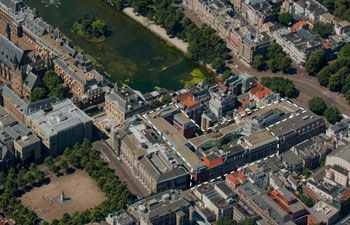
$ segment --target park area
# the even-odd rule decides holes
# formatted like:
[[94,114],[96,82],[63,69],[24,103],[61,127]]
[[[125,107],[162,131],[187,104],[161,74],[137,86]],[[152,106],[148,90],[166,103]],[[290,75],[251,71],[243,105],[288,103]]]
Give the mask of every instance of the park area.
[[[83,211],[86,209],[92,209],[99,205],[103,200],[107,199],[104,193],[100,191],[94,179],[89,176],[86,172],[77,169],[74,173],[57,177],[55,176],[51,177],[51,182],[48,184],[40,187],[36,187],[32,190],[24,194],[20,199],[23,205],[31,209],[41,218],[46,221],[50,222],[54,219],[60,219],[65,212],[71,214],[76,211]],[[61,195],[64,191],[64,197],[62,202]]]

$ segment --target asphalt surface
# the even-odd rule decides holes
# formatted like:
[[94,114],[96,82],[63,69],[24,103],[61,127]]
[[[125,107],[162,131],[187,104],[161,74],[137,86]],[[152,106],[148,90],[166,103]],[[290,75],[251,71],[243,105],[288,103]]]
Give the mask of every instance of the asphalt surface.
[[[348,115],[350,114],[350,106],[348,102],[345,97],[340,94],[338,95],[334,92],[329,91],[328,89],[324,87],[319,84],[316,77],[309,76],[304,69],[294,65],[295,68],[298,68],[295,74],[290,75],[281,73],[273,73],[269,71],[258,71],[248,66],[240,61],[236,56],[232,56],[233,63],[229,65],[235,74],[238,74],[246,72],[260,79],[260,78],[268,76],[269,77],[274,77],[276,76],[288,78],[293,81],[295,86],[300,92],[298,98],[291,100],[299,105],[303,106],[304,108],[308,108],[308,100],[313,97],[322,97],[328,106],[333,105],[337,107],[341,113]],[[238,68],[235,66],[238,65]]]
[[116,159],[116,155],[113,151],[105,142],[101,141],[97,141],[92,144],[94,150],[96,150],[102,153],[108,162],[110,167],[115,170],[115,174],[119,177],[119,179],[127,184],[128,188],[131,193],[140,197],[141,198],[148,196],[150,194],[143,187],[139,181],[134,177],[129,169],[124,163],[120,162]]

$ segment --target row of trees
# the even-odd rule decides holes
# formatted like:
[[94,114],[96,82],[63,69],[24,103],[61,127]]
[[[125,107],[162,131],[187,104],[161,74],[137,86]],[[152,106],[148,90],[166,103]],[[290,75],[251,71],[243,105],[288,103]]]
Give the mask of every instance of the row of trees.
[[273,72],[283,71],[283,73],[290,73],[292,70],[292,60],[286,55],[281,46],[277,43],[272,43],[268,48],[267,57],[266,57],[262,55],[256,55],[253,59],[252,65],[255,69],[259,70],[263,70],[267,68]]
[[309,109],[316,114],[321,116],[325,116],[325,117],[331,124],[335,124],[337,122],[341,120],[341,115],[338,109],[334,106],[327,107],[327,106],[324,100],[320,97],[315,97],[311,99],[310,99],[308,103]]
[[298,95],[298,91],[295,87],[293,82],[290,79],[281,77],[263,77],[261,80],[261,84],[274,92],[278,93],[282,96],[280,97],[288,97],[292,98],[297,96]]
[[63,86],[63,82],[54,71],[50,70],[45,72],[45,74],[42,79],[42,84],[43,82],[44,87],[36,87],[31,93],[29,97],[29,99],[33,102],[50,97],[56,97],[61,100],[65,98],[67,95],[67,91],[65,87]]
[[350,20],[350,2],[347,0],[317,0],[322,4],[335,16],[344,20]]
[[[70,165],[78,169],[84,169],[96,182],[101,191],[105,193],[108,198],[92,210],[86,210],[80,213],[76,212],[71,216],[68,214],[64,214],[60,220],[53,220],[51,224],[56,225],[73,225],[86,224],[92,222],[98,222],[104,219],[109,213],[117,211],[124,208],[132,200],[132,196],[124,183],[123,183],[115,176],[114,171],[110,169],[107,163],[101,158],[99,152],[91,150],[91,144],[86,138],[82,144],[75,144],[73,148],[66,148],[63,155]],[[49,165],[55,165],[52,158],[48,160]],[[60,162],[60,168],[63,162],[62,159]]]
[[326,59],[325,53],[321,50],[319,50],[312,52],[305,66],[307,71],[311,74],[317,74],[318,82],[323,86],[328,87],[331,91],[343,93],[348,101],[350,98],[350,52],[350,44],[345,44],[338,53],[338,58],[334,61],[328,65]]
[[36,164],[31,164],[29,170],[22,167],[17,171],[13,168],[10,169],[6,175],[2,172],[0,172],[0,183],[4,188],[4,192],[0,196],[0,208],[6,215],[14,220],[19,224],[28,225],[32,225],[36,224],[37,218],[36,214],[31,210],[23,206],[20,201],[16,199],[20,191],[23,191],[27,188],[31,186],[40,184],[45,178],[45,174],[37,168]]
[[193,59],[201,61],[205,64],[210,64],[212,68],[220,70],[225,67],[225,60],[227,57],[225,42],[217,35],[216,31],[205,24],[200,28],[195,24],[189,18],[185,16],[182,10],[172,5],[173,1],[171,0],[135,0],[131,1],[123,0],[105,0],[114,6],[116,9],[121,10],[124,6],[129,5],[134,8],[134,11],[146,17],[165,28],[168,35],[182,39],[189,43],[188,52]]

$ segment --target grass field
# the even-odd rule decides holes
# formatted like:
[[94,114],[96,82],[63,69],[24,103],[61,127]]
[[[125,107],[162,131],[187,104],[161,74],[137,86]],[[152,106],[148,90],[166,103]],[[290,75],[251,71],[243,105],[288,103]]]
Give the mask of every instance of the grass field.
[[[44,185],[38,188],[35,188],[29,192],[25,193],[20,199],[22,201],[23,205],[35,211],[38,216],[39,217],[49,222],[56,218],[57,219],[61,218],[64,213],[68,213],[71,214],[76,211],[83,211],[86,209],[92,209],[101,203],[106,197],[104,193],[100,191],[96,184],[95,180],[88,176],[84,171],[77,170],[72,174],[66,175],[59,177],[53,177],[48,185]],[[60,193],[64,192],[67,199],[64,203],[60,203]]]

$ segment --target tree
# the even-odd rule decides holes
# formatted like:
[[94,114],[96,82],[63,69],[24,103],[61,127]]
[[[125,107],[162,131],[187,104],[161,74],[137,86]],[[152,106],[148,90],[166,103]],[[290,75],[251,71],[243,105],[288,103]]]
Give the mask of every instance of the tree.
[[163,95],[161,99],[161,103],[165,105],[169,104],[170,102],[171,104],[172,98],[169,94],[165,94],[167,95]]
[[274,92],[279,93],[283,98],[284,96],[291,97],[296,97],[298,92],[293,83],[290,79],[281,77],[263,77],[261,81],[261,84]]
[[319,71],[326,65],[326,61],[325,54],[323,51],[324,50],[315,50],[317,51],[313,51],[310,56],[305,65],[306,70],[309,74],[313,74]]
[[50,70],[46,72],[45,73],[45,74],[42,80],[43,80],[45,86],[50,90],[51,90],[60,85],[61,82],[58,76],[54,71]]
[[48,167],[52,166],[54,163],[54,161],[52,156],[49,156],[44,159],[44,164]]
[[317,22],[316,22],[313,27],[313,31],[318,34],[323,38],[328,38],[328,37],[333,31],[333,25],[329,23]]
[[342,90],[343,86],[345,83],[346,79],[350,74],[350,69],[346,67],[344,67],[339,70],[339,71],[332,75],[331,76],[328,83],[328,88],[332,91],[336,91],[338,92]]
[[96,19],[92,24],[92,29],[97,32],[101,35],[104,35],[107,31],[108,29],[106,24],[105,21],[104,21],[101,19]]
[[158,108],[158,107],[162,106],[162,104],[159,100],[155,99],[157,100],[152,100],[151,103],[151,108],[154,109]]
[[53,173],[57,173],[58,172],[60,168],[58,166],[54,165],[53,165],[49,167],[49,170]]
[[322,68],[321,71],[318,72],[317,76],[319,83],[323,86],[327,86],[332,73],[332,70],[330,66],[326,66]]
[[62,84],[59,84],[58,86],[50,90],[50,92],[48,96],[51,97],[55,97],[61,100],[63,100],[64,99],[66,95],[66,91],[64,87],[63,88]]
[[37,88],[33,88],[35,89],[30,93],[29,98],[32,102],[36,102],[37,101],[45,98],[46,97],[46,93],[45,89],[40,87],[35,87]]
[[34,182],[35,180],[35,178],[33,174],[29,171],[24,175],[24,179],[28,185],[29,184],[30,184]]
[[280,54],[284,54],[282,47],[277,43],[275,43],[271,44],[268,48],[268,54],[267,52],[268,59],[272,59],[277,57]]
[[342,47],[339,51],[338,54],[338,58],[343,58],[350,57],[350,44],[348,43]]
[[289,13],[281,13],[280,15],[279,13],[278,19],[279,23],[280,23],[285,26],[289,25],[293,20],[293,15]]
[[268,69],[269,69],[273,72],[275,72],[279,71],[279,63],[280,59],[277,57],[273,57],[275,58],[272,58],[267,61],[267,65]]
[[328,121],[329,123],[334,124],[337,122],[341,119],[341,116],[339,111],[335,106],[331,106],[329,107],[325,110],[324,115]]
[[315,97],[311,99],[310,99],[308,103],[308,105],[310,110],[318,115],[323,115],[324,112],[327,108],[327,106],[324,100],[320,97]]
[[236,76],[235,75],[231,70],[225,70],[224,74],[223,72],[221,79],[222,77],[222,81],[226,81],[228,79],[232,76]]
[[262,55],[257,55],[255,56],[254,56],[252,64],[253,68],[257,69],[258,70],[262,70],[264,68],[265,64],[264,56]]
[[69,166],[67,160],[63,159],[62,159],[60,163],[60,169],[65,170],[67,170],[68,166]]
[[279,65],[279,69],[283,71],[283,73],[289,73],[292,69],[292,65],[291,67],[292,61],[289,57],[285,56],[280,62]]
[[213,69],[220,70],[224,68],[225,66],[225,62],[223,58],[221,57],[216,57],[212,63],[211,64]]

